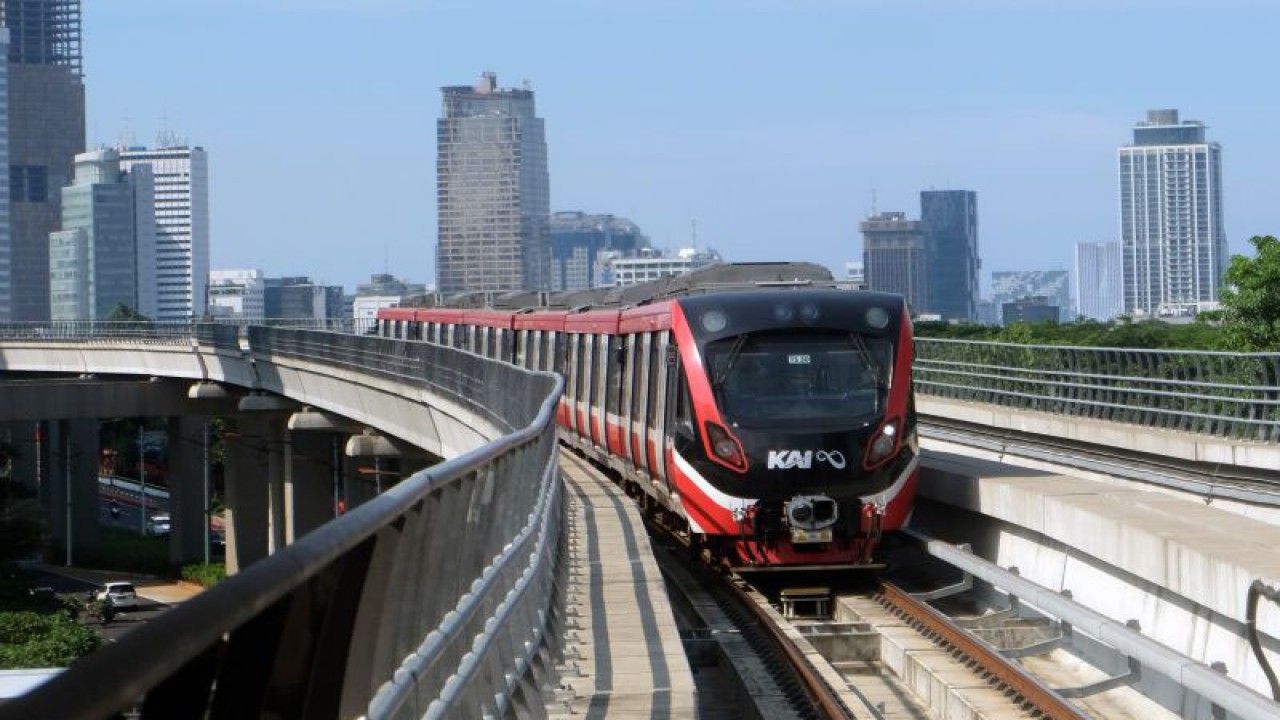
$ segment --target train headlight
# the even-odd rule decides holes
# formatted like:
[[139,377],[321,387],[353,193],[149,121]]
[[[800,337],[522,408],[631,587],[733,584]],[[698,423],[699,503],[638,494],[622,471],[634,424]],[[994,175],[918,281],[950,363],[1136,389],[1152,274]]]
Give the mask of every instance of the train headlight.
[[866,321],[869,326],[874,329],[883,329],[888,325],[889,319],[888,313],[885,309],[878,307],[872,307],[866,311],[865,316]]
[[745,472],[748,464],[741,446],[737,439],[733,437],[725,427],[715,422],[709,421],[704,424],[710,451],[710,458],[738,472]]
[[719,309],[712,309],[703,314],[700,319],[703,327],[707,332],[714,333],[718,333],[724,330],[728,324],[728,317],[724,311]]
[[884,423],[869,444],[864,461],[864,467],[868,469],[880,464],[890,457],[898,447],[898,420],[894,420]]

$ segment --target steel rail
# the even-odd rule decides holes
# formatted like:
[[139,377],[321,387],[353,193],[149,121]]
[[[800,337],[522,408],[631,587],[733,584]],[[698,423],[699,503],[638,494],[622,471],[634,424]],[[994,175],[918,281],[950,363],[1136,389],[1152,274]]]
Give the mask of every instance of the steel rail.
[[817,672],[791,640],[775,622],[773,618],[760,607],[731,576],[726,583],[733,597],[757,619],[759,626],[765,630],[774,644],[783,654],[788,663],[793,669],[814,706],[823,713],[828,720],[855,720],[855,716],[841,701],[834,691]]
[[898,610],[941,638],[947,643],[976,662],[997,681],[1010,688],[1051,720],[1090,720],[1091,716],[1065,699],[1037,678],[968,631],[958,626],[942,613],[890,583],[883,583],[881,587],[882,601]]
[[1236,681],[1147,637],[1123,624],[1081,605],[1050,589],[1008,572],[971,553],[907,527],[903,532],[921,541],[929,554],[981,579],[1050,615],[1070,624],[1074,631],[1083,633],[1121,652],[1140,663],[1144,669],[1161,674],[1242,720],[1274,720],[1280,716],[1280,705]]

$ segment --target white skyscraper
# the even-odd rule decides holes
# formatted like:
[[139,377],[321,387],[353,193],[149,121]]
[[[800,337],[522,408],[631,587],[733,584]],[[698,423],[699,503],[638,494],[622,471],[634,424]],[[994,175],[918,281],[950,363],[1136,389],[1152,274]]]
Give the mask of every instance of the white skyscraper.
[[1133,127],[1133,142],[1118,149],[1124,311],[1139,316],[1186,315],[1218,301],[1222,277],[1228,259],[1222,202],[1221,147],[1216,143],[1206,141],[1204,123],[1179,120],[1177,110],[1149,110],[1147,120]]
[[1079,315],[1101,321],[1109,321],[1123,313],[1122,290],[1122,266],[1120,244],[1115,242],[1103,243],[1076,243],[1076,283],[1075,294]]
[[257,269],[235,269],[233,270],[214,270],[209,273],[209,312],[216,318],[231,318],[249,321],[262,321],[264,317],[265,291],[265,279],[262,271]]
[[186,320],[202,317],[206,313],[209,264],[209,217],[207,156],[203,148],[182,145],[152,149],[134,147],[120,150],[122,170],[141,164],[151,164],[155,180],[156,274],[152,284],[155,290],[157,320]]

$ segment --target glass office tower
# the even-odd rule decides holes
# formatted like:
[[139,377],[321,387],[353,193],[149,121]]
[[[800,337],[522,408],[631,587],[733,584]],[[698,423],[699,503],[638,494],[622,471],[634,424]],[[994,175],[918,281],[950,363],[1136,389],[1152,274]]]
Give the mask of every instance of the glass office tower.
[[60,227],[60,189],[71,182],[74,157],[85,150],[85,107],[81,65],[79,0],[0,0],[0,24],[9,30],[10,40],[7,54],[9,139],[9,194],[11,219],[10,286],[10,318],[19,321],[40,321],[50,319],[49,234]]

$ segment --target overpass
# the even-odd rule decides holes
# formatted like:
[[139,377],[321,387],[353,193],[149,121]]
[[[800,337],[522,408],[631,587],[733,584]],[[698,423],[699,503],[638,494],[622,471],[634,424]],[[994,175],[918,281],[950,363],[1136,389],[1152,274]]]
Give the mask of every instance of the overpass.
[[[106,377],[174,378],[195,383],[188,393],[198,401],[224,399],[215,387],[237,395],[236,414],[268,413],[266,448],[279,444],[289,424],[347,431],[361,428],[353,441],[408,445],[447,460],[414,475],[345,516],[305,534],[297,528],[299,489],[283,458],[267,463],[266,517],[233,523],[240,546],[251,535],[254,550],[234,557],[264,558],[190,604],[135,632],[126,643],[104,649],[31,698],[29,717],[70,715],[75,699],[57,691],[60,682],[94,696],[96,708],[125,707],[144,695],[156,714],[235,696],[283,698],[281,711],[328,707],[336,717],[392,717],[408,695],[446,715],[503,714],[534,699],[548,681],[557,623],[555,576],[561,502],[551,412],[560,390],[559,380],[435,345],[324,331],[251,327],[242,338],[234,326],[132,326],[119,327],[10,328],[0,347],[0,372]],[[1088,443],[1107,442],[1180,459],[1195,466],[1280,467],[1280,357],[1010,346],[920,340],[916,375],[921,413]],[[295,660],[268,668],[248,658],[267,652]],[[253,503],[229,496],[232,516],[257,513]],[[1268,487],[1235,487],[1236,500],[1248,504]],[[154,662],[136,663],[139,646],[155,652]],[[267,527],[264,547],[256,530]]]

